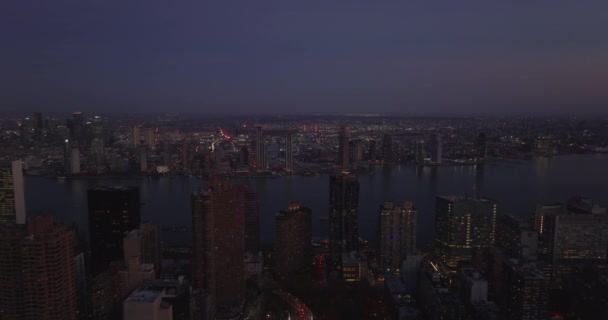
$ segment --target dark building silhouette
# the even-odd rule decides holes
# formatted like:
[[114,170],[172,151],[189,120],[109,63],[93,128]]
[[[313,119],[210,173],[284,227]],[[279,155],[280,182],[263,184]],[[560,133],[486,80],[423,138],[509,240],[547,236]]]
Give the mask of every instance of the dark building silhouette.
[[498,206],[498,202],[485,198],[461,197],[439,196],[436,199],[435,238],[435,249],[438,257],[449,267],[456,267],[459,261],[470,261],[474,250],[486,248],[494,245],[495,239],[496,218]]
[[51,320],[76,319],[77,311],[76,265],[74,261],[74,232],[66,227],[54,225],[52,217],[48,216],[39,216],[28,220],[25,224],[0,225],[0,319],[47,319]]
[[369,149],[368,153],[369,161],[375,161],[376,159],[376,141],[374,140],[370,140],[369,143]]
[[433,134],[432,136],[431,134],[431,162],[433,163],[440,164],[442,161],[442,140],[441,135],[437,134]]
[[245,251],[256,255],[260,249],[260,211],[258,195],[256,191],[251,189],[246,185],[242,184],[237,186],[237,188],[243,197],[244,205],[244,245]]
[[26,216],[23,173],[22,168],[23,166],[21,160],[17,160],[13,161],[0,161],[0,224],[9,224],[16,223],[21,224],[25,223]]
[[244,166],[248,166],[249,164],[249,152],[247,148],[246,147],[242,147],[239,152],[239,161],[240,165]]
[[401,268],[403,260],[410,254],[416,253],[416,211],[411,202],[405,202],[403,206],[397,206],[390,202],[385,202],[380,208],[379,212],[378,233],[379,264],[381,269],[389,271],[395,272]]
[[338,163],[343,168],[349,167],[349,147],[350,133],[348,127],[340,127],[340,130],[338,138],[339,142]]
[[385,163],[392,163],[394,159],[393,158],[393,154],[392,137],[390,134],[386,134],[383,136],[382,149],[382,156]]
[[286,137],[285,158],[285,167],[286,171],[291,172],[293,171],[293,158],[292,141],[292,137],[291,133],[287,133]]
[[203,190],[192,194],[193,244],[192,275],[193,284],[195,318],[208,318],[212,316],[229,317],[239,314],[241,311],[238,307],[244,291],[244,213],[244,198],[242,192],[232,186],[229,182],[217,180],[209,183]]
[[140,196],[138,187],[117,186],[111,187],[104,186],[88,190],[89,231],[90,237],[91,259],[91,269],[94,275],[107,270],[109,263],[116,260],[122,260],[123,256],[123,239],[128,232],[139,227],[140,223]]
[[358,217],[359,183],[356,175],[344,173],[330,176],[329,219],[329,255],[330,261],[329,270],[331,276],[338,279],[342,279],[343,255],[348,254],[352,251],[358,251],[359,246],[358,225]]
[[276,267],[279,272],[286,273],[297,271],[306,266],[311,264],[312,250],[311,239],[312,221],[312,214],[309,208],[302,207],[296,202],[292,202],[287,209],[279,212],[276,217],[276,233],[275,253]]

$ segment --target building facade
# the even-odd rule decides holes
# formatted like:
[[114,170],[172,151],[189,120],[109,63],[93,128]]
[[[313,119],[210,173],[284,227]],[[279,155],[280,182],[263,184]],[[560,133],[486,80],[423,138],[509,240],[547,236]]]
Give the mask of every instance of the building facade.
[[114,187],[99,187],[88,190],[89,231],[91,255],[91,270],[94,275],[106,271],[110,262],[123,259],[123,239],[132,229],[137,229],[140,224],[140,196],[138,187],[116,186]]
[[405,202],[403,206],[397,206],[390,202],[386,202],[380,207],[378,227],[379,263],[381,269],[386,271],[398,273],[402,265],[402,261],[407,258],[407,256],[416,252],[416,211],[411,202]]
[[26,215],[25,207],[24,182],[22,168],[22,163],[19,159],[14,161],[4,161],[0,162],[0,224],[5,224],[16,223],[21,224],[25,223]]
[[192,263],[193,273],[193,289],[206,291],[208,295],[201,295],[195,305],[201,314],[210,315],[239,313],[238,306],[242,298],[244,289],[244,209],[244,199],[242,193],[228,182],[216,180],[209,183],[203,190],[192,194],[193,244],[193,259]]
[[302,207],[296,202],[292,202],[287,209],[279,212],[276,216],[276,230],[275,259],[278,272],[287,273],[297,271],[306,266],[311,264],[312,254],[312,239],[311,235],[312,231],[312,214],[309,208]]
[[435,243],[435,249],[437,255],[443,263],[450,267],[456,267],[458,262],[471,260],[474,249],[483,249],[494,245],[496,233],[496,220],[498,208],[498,203],[493,200],[485,198],[458,197],[438,196],[436,200]]
[[357,175],[343,173],[330,176],[329,219],[329,241],[330,275],[335,278],[342,279],[343,254],[349,254],[353,251],[358,251],[359,247],[358,220],[359,184]]

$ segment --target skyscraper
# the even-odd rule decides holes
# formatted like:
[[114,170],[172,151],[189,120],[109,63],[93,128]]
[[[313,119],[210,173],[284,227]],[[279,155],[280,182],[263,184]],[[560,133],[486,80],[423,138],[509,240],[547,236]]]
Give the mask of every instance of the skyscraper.
[[359,167],[363,158],[363,144],[361,140],[360,139],[350,140],[350,147],[349,145],[351,162],[355,167]]
[[245,244],[244,250],[253,254],[258,254],[260,243],[260,214],[259,201],[257,193],[246,185],[242,184],[236,187],[241,193],[243,198],[244,204],[244,246]]
[[331,276],[338,279],[342,278],[343,255],[347,255],[352,251],[358,251],[359,246],[358,225],[358,209],[359,183],[356,175],[344,173],[330,176],[329,219],[329,254],[330,262],[329,269]]
[[291,133],[287,133],[286,138],[285,159],[286,159],[285,166],[286,171],[291,172],[293,171],[293,159],[292,142],[292,138]]
[[311,264],[312,254],[311,236],[312,222],[312,214],[309,208],[302,207],[296,202],[292,202],[289,206],[287,210],[280,211],[276,216],[276,229],[275,258],[278,272],[287,273],[297,271],[306,266]]
[[71,150],[71,154],[70,161],[71,165],[70,168],[71,168],[70,173],[74,175],[79,174],[80,174],[80,151],[78,147],[73,147]]
[[202,190],[192,194],[193,241],[192,282],[194,291],[205,290],[208,294],[195,302],[195,309],[200,310],[201,314],[212,315],[218,313],[235,311],[233,307],[238,305],[243,294],[244,286],[243,276],[244,272],[244,207],[242,194],[227,181],[215,180]]
[[470,198],[439,196],[436,199],[435,238],[435,244],[437,256],[449,267],[456,267],[458,262],[463,261],[470,261],[474,249],[481,249],[494,245],[495,237],[496,219],[498,206],[498,202],[485,198]]
[[379,221],[378,225],[379,263],[381,269],[394,272],[398,271],[408,254],[414,254],[416,251],[416,211],[411,202],[405,202],[403,206],[396,206],[391,202],[385,202],[380,208]]
[[72,136],[74,140],[78,142],[79,146],[84,146],[84,121],[82,112],[74,112],[73,115],[73,125]]
[[132,142],[133,148],[137,148],[140,144],[140,127],[139,125],[135,125],[133,126],[132,135]]
[[256,145],[256,167],[258,171],[260,171],[265,170],[267,165],[266,160],[266,149],[265,142],[263,138],[263,131],[261,126],[257,126]]
[[74,235],[72,230],[62,226],[54,226],[51,216],[40,216],[28,220],[25,225],[0,225],[0,289],[0,318],[5,319],[76,319],[77,304],[76,283],[76,276],[74,259]]
[[140,196],[138,187],[116,186],[114,187],[98,187],[88,190],[88,197],[89,227],[92,267],[92,271],[94,275],[107,270],[109,263],[116,260],[122,260],[123,256],[123,239],[128,232],[138,227],[140,223]]
[[339,165],[343,168],[347,168],[349,165],[349,147],[350,133],[348,128],[343,126],[344,127],[340,127],[340,130],[338,138],[339,142],[339,146],[338,161]]
[[437,134],[433,134],[431,137],[431,162],[433,163],[440,164],[442,161],[442,142],[441,135]]
[[389,134],[384,134],[383,138],[382,149],[382,153],[383,159],[385,163],[391,163],[394,161],[393,156],[392,136]]
[[16,223],[21,224],[25,223],[26,215],[25,207],[24,184],[22,169],[22,163],[19,159],[14,161],[0,161],[0,224]]

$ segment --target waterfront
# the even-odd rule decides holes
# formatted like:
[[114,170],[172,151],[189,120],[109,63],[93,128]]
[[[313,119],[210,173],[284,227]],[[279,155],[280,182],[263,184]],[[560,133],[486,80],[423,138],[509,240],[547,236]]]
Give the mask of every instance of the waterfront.
[[[411,165],[377,166],[373,175],[363,175],[359,176],[360,186],[359,228],[361,237],[372,240],[375,236],[378,207],[385,200],[397,202],[412,200],[418,211],[418,246],[430,245],[432,241],[434,217],[434,198],[435,194],[464,195],[472,193],[472,188],[475,184],[478,193],[500,199],[503,205],[503,212],[526,218],[532,215],[536,203],[550,203],[564,201],[572,195],[583,195],[591,198],[601,205],[608,206],[608,154],[583,154],[525,160],[497,161],[478,166],[415,167]],[[163,240],[176,245],[189,245],[191,238],[190,194],[202,185],[196,177],[176,177],[155,179],[135,178],[69,179],[63,182],[52,178],[29,176],[26,180],[26,198],[28,213],[45,212],[52,214],[60,223],[77,225],[79,232],[86,233],[88,220],[87,214],[86,189],[100,185],[131,185],[140,187],[142,205],[142,220],[151,220],[165,227],[186,226],[186,231],[163,231]],[[274,238],[274,218],[279,209],[284,209],[291,200],[296,200],[313,210],[313,236],[320,238],[326,237],[326,226],[319,219],[328,214],[328,175],[307,176],[292,176],[273,178],[251,178],[233,179],[234,182],[247,182],[259,192],[261,205],[261,233],[263,242],[271,243]]]

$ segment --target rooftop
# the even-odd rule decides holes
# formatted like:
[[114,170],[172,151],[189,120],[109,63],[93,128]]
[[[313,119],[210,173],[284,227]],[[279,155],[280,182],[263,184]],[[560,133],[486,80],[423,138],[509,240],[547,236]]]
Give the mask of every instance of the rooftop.
[[160,295],[161,293],[160,291],[144,290],[136,290],[131,295],[130,294],[126,300],[128,302],[140,302],[151,303],[155,301]]

